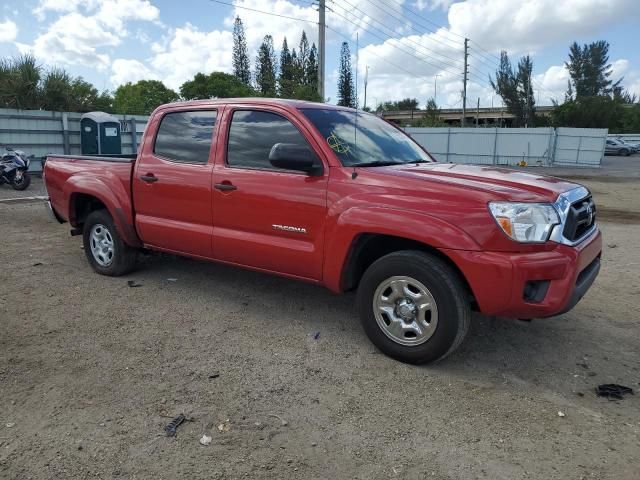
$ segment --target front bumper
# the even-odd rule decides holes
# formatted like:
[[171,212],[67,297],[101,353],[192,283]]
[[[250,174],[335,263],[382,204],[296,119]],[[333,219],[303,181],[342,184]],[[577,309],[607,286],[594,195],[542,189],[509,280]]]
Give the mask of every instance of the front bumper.
[[[602,247],[601,231],[597,230],[578,245],[572,246],[558,244],[554,250],[528,253],[490,252],[476,252],[444,249],[441,251],[454,261],[466,278],[482,313],[489,315],[528,319],[552,316],[567,312],[577,304],[594,282],[599,272]],[[545,283],[546,289],[540,299],[528,299],[524,291],[531,282]]]

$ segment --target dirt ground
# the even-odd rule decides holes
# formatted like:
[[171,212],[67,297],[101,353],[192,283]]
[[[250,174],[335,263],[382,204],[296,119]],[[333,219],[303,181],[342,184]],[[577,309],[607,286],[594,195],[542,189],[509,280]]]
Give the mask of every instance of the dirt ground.
[[[593,190],[605,239],[602,271],[592,290],[574,310],[557,318],[525,322],[475,315],[469,337],[455,354],[437,366],[413,367],[386,358],[368,342],[355,317],[353,295],[335,296],[322,288],[242,270],[163,255],[146,256],[136,272],[122,279],[96,276],[85,261],[80,239],[48,219],[40,202],[0,203],[0,459],[0,479],[290,478],[299,479],[640,479],[640,249],[640,178],[573,173]],[[637,394],[616,402],[596,397],[593,387],[603,383],[619,383],[634,388]],[[194,419],[180,426],[176,438],[163,436],[163,427],[180,412]],[[203,432],[212,437],[210,446],[198,444]],[[127,280],[137,281],[138,288],[127,287]]]

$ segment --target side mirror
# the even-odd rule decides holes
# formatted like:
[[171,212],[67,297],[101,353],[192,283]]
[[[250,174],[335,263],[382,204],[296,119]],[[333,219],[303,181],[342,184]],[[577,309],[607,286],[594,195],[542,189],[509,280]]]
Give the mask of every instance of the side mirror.
[[271,149],[269,156],[270,163],[275,167],[289,170],[302,171],[312,175],[321,175],[322,169],[319,165],[314,154],[308,147],[304,145],[285,143],[275,143]]

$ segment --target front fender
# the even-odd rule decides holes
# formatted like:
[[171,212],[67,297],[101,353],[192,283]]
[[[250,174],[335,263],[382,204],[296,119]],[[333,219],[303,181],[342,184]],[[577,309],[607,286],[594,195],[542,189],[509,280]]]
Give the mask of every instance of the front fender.
[[425,213],[381,207],[352,207],[343,212],[328,226],[326,234],[326,244],[324,268],[324,282],[327,287],[336,292],[341,291],[341,284],[342,272],[347,260],[350,249],[357,236],[361,234],[381,234],[404,238],[422,243],[435,248],[445,248],[472,251],[478,251],[482,248],[464,231],[450,223]]
[[77,172],[67,179],[63,188],[63,196],[67,209],[67,217],[72,226],[77,227],[77,222],[75,216],[75,197],[80,194],[88,195],[96,198],[104,204],[113,219],[117,230],[127,244],[137,247],[142,245],[135,230],[131,200],[131,191],[122,182],[120,178],[114,174],[106,173],[99,177],[92,173]]

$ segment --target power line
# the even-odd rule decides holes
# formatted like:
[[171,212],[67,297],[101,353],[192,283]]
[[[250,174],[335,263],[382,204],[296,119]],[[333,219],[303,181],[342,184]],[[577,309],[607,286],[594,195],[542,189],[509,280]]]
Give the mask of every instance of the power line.
[[[422,76],[408,70],[403,67],[388,60],[384,60],[384,62],[397,68],[414,77],[419,78]],[[326,28],[341,37],[347,41],[347,43],[352,43],[351,39],[347,36],[327,25]],[[356,67],[357,69],[357,64]]]
[[[471,42],[475,45],[477,54],[475,57],[479,61],[486,66],[493,68],[499,67],[500,57],[490,52],[481,46],[477,41],[470,39]],[[447,29],[442,25],[440,25],[419,14],[406,5],[398,4],[402,10],[404,9],[410,12],[417,17],[439,28],[444,28],[447,33],[463,39],[465,37]],[[532,77],[531,82],[538,90],[554,95],[551,91],[545,89],[535,82]],[[407,16],[403,15],[406,19],[410,19]],[[383,0],[375,0],[378,1],[383,2]]]
[[498,56],[488,51],[478,44],[477,42],[473,41],[473,43],[475,43],[479,49],[487,54],[487,56],[491,57],[499,61],[500,59]]
[[[426,64],[456,76],[463,72],[453,71],[440,65],[435,64],[423,58],[416,55],[410,51],[393,44],[389,43],[390,46]],[[333,13],[337,15],[355,26],[359,29],[383,41],[392,40],[400,41],[384,32],[381,32],[387,37],[386,39],[368,29],[363,27],[350,19],[334,10]],[[471,73],[482,85],[487,81],[475,73]],[[453,68],[458,68],[456,64]],[[376,30],[381,30],[376,28]]]
[[209,1],[237,8],[251,11],[264,14],[287,19],[309,23],[316,25],[319,23],[311,20],[310,20],[279,14],[274,13],[247,7],[237,5],[232,3],[224,2],[220,0],[209,0]]
[[[417,46],[426,50],[442,56],[443,57],[458,62],[458,60],[452,58],[434,51],[412,40],[405,37],[407,41],[409,41]],[[379,28],[374,26],[369,26],[372,28],[386,36],[389,39],[399,41],[394,37],[393,37]],[[348,19],[343,15],[339,13],[334,11],[335,13],[364,31],[368,31],[367,29]],[[459,68],[459,65],[450,63],[443,60],[437,59],[433,60],[440,62],[445,65],[449,66],[453,68]],[[348,14],[355,15],[344,7],[336,4],[338,6],[344,11]],[[391,30],[382,23],[372,18],[371,20],[381,25],[386,29]],[[345,0],[342,0],[346,3],[356,9],[361,10],[356,6],[352,4]]]
[[[433,37],[438,35],[441,33],[430,29],[430,28],[423,25],[410,19],[401,13],[402,18],[397,16],[394,11],[389,11],[387,4],[383,3],[379,5],[371,0],[368,0],[369,3],[387,15],[395,19],[403,25],[408,21],[416,24],[422,27],[426,32],[415,28],[410,22],[408,28],[422,36],[427,32],[434,34],[427,37],[429,41],[443,45],[462,54],[461,45],[456,43],[452,45],[451,40],[446,39],[448,43],[446,43]],[[410,41],[423,48],[446,58],[448,58],[458,62],[458,60],[439,52],[437,52],[410,39],[405,37],[407,41]],[[487,81],[481,77],[485,73],[480,69],[477,70],[479,74],[475,72],[475,66],[473,66],[474,71],[469,72],[482,82],[486,82]],[[360,11],[367,16],[368,14],[345,0],[342,0]],[[383,23],[370,17],[374,21],[380,24]],[[392,30],[391,28],[384,25],[388,30]],[[385,9],[381,7],[385,5]]]
[[[451,66],[455,68],[459,68],[457,64],[459,60],[451,57],[444,54],[431,49],[409,38],[405,37],[408,41],[414,44],[423,49],[431,52],[442,57],[457,62],[453,65],[444,61],[440,60],[443,63]],[[348,5],[357,10],[361,12],[365,15],[368,15],[357,6],[353,4],[346,0],[342,0]],[[383,26],[384,28],[393,32],[391,28],[387,26],[383,23],[371,17],[369,17],[372,21],[378,24]],[[342,6],[336,3],[336,5],[346,12],[354,14]]]
[[[401,13],[400,14],[403,18],[398,17],[393,10],[389,10],[389,5],[380,0],[376,0],[381,3],[375,3],[371,0],[366,0],[374,7],[395,19],[404,24],[407,20],[412,21],[407,17]],[[459,50],[460,45],[456,43],[445,43],[443,40],[450,42],[454,41],[445,38],[441,40],[431,39],[435,42],[451,47],[455,47]],[[416,24],[428,32],[439,35],[440,33],[429,28],[418,22],[413,21]],[[408,24],[409,28],[414,31],[421,35],[425,32],[417,29],[411,24]],[[381,7],[384,6],[385,8]]]
[[[395,45],[390,44],[391,47],[401,51],[406,54],[429,65],[452,74],[456,75],[459,74],[448,69],[430,62],[414,54]],[[356,23],[345,16],[335,11],[332,12],[355,26],[363,31],[368,33],[384,42],[388,40],[398,40],[390,36],[385,34],[388,38],[381,37],[381,36],[369,30],[364,28]]]
[[[439,29],[444,29],[447,34],[457,37],[461,39],[467,38],[465,36],[452,31],[448,29],[443,25],[439,24],[420,14],[406,5],[396,2],[393,0],[392,1],[402,9],[408,11],[416,17],[427,22],[435,27]],[[480,46],[477,42],[470,39],[474,43],[476,43],[479,49],[489,54],[490,55],[494,55],[489,52]],[[375,0],[385,3],[384,0]],[[409,17],[402,15],[407,19],[409,20]]]

